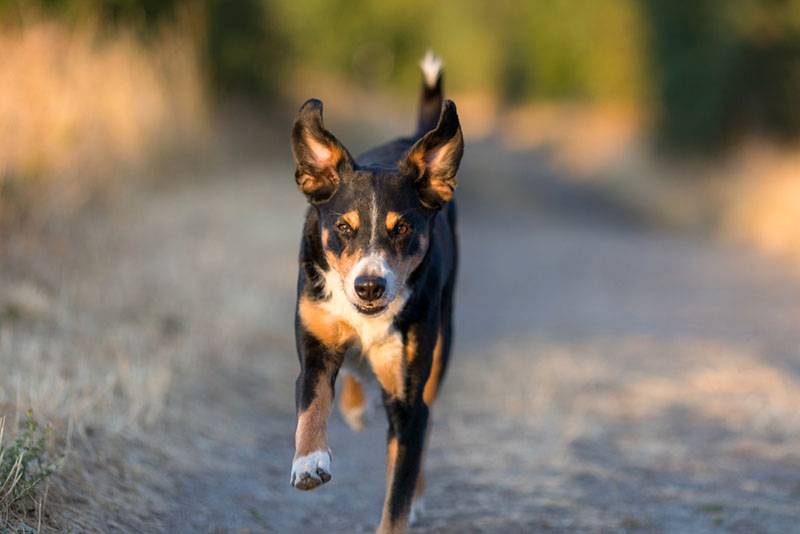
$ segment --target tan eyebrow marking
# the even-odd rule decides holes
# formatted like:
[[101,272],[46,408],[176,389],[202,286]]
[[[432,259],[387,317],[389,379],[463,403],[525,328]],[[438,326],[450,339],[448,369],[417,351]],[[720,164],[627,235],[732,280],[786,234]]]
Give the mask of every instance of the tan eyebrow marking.
[[353,210],[342,215],[342,219],[354,230],[358,229],[360,224],[360,219],[357,211]]
[[386,227],[388,231],[392,231],[392,230],[400,219],[401,214],[397,212],[389,211],[386,216]]

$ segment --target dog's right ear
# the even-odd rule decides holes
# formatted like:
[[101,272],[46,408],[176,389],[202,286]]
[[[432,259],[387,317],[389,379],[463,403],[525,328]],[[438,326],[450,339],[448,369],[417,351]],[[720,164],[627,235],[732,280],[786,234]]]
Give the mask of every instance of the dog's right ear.
[[310,99],[300,108],[292,130],[292,150],[296,164],[295,178],[299,188],[307,197],[311,203],[319,203],[330,199],[337,190],[343,173],[353,168],[353,159],[341,143],[329,132],[324,129],[322,115],[323,103],[316,99]]
[[437,125],[414,144],[401,164],[401,168],[413,177],[422,204],[432,209],[438,209],[451,200],[457,183],[456,176],[463,153],[464,146],[463,137],[455,105],[451,100],[446,100],[442,107]]

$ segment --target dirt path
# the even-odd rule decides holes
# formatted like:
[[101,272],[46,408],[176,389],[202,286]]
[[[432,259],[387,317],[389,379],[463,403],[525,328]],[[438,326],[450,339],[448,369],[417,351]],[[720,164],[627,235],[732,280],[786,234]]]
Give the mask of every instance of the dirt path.
[[[551,529],[557,531],[790,532],[800,519],[800,284],[785,267],[741,249],[643,231],[603,216],[583,216],[576,197],[540,210],[523,196],[493,209],[485,196],[465,186],[462,210],[463,267],[457,301],[457,340],[452,368],[436,410],[428,470],[427,511],[417,528],[419,532],[526,532]],[[287,170],[254,168],[223,180],[184,185],[157,193],[128,210],[130,258],[157,278],[159,297],[174,304],[196,349],[171,394],[168,421],[158,431],[177,460],[164,468],[176,484],[163,525],[168,532],[369,532],[377,525],[383,495],[385,423],[381,412],[361,435],[353,435],[335,414],[331,422],[334,480],[317,491],[302,494],[288,486],[293,426],[292,386],[297,368],[291,332],[296,246],[304,204],[290,182],[266,175],[290,175]],[[479,179],[476,167],[466,167],[463,182]]]

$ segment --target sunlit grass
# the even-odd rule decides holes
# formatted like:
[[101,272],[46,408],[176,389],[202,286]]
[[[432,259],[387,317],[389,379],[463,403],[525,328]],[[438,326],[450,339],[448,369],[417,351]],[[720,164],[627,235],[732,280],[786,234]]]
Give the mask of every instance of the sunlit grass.
[[194,142],[207,131],[205,98],[195,42],[187,32],[164,30],[152,43],[144,44],[133,32],[122,29],[111,35],[97,23],[89,21],[71,24],[40,20],[18,27],[0,28],[0,161],[0,216],[20,213],[41,215],[55,210],[68,211],[117,184],[124,172],[149,161],[177,144]]
[[728,208],[724,221],[726,230],[733,236],[750,241],[769,253],[784,255],[800,260],[800,179],[800,155],[797,151],[780,150],[761,145],[744,151],[736,157],[729,178],[734,183],[728,191]]

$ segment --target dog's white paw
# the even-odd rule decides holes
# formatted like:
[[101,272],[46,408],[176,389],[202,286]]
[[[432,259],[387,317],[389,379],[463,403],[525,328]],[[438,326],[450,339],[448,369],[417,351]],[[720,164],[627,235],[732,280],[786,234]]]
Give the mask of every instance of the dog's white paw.
[[409,525],[414,525],[420,518],[424,514],[425,508],[425,500],[421,497],[414,500],[412,504],[411,510],[409,516]]
[[330,450],[319,450],[293,460],[291,478],[291,483],[295,488],[306,491],[313,489],[327,482],[331,479],[331,455]]

